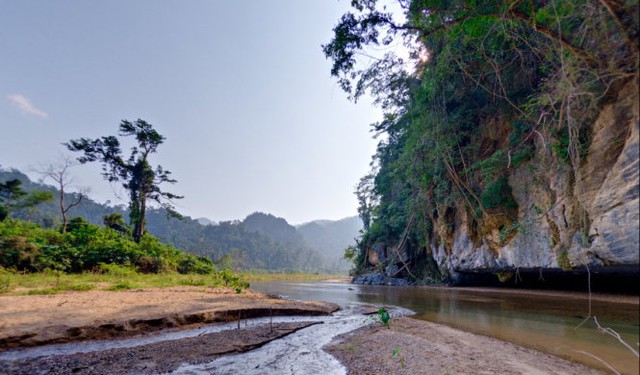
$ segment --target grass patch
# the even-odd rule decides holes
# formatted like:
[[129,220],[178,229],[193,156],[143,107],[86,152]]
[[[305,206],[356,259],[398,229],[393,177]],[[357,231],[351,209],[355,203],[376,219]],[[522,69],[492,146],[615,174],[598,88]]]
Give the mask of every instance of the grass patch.
[[271,273],[249,272],[244,272],[239,274],[240,278],[250,282],[258,282],[281,281],[319,281],[327,279],[332,279],[344,277],[348,277],[347,275],[325,274],[292,273]]
[[350,343],[346,343],[348,344],[345,344],[344,348],[349,351],[354,351],[358,350],[358,346],[355,345]]
[[179,285],[192,286],[206,286],[206,282],[205,278],[202,277],[198,278],[190,277],[186,279],[177,280]]
[[57,294],[69,291],[85,291],[92,290],[96,289],[96,286],[92,284],[62,284],[49,288],[30,289],[23,294],[30,295],[46,295]]
[[25,293],[28,295],[47,295],[60,293],[62,291],[52,288],[47,288],[45,289],[36,289],[30,290]]
[[10,275],[11,273],[0,266],[0,294],[8,292],[11,288],[11,282]]
[[112,291],[126,290],[133,289],[133,285],[130,283],[126,281],[122,281],[106,288],[105,290]]
[[227,287],[235,290],[248,288],[248,284],[242,277],[224,270],[208,275],[180,274],[176,272],[157,274],[143,274],[120,268],[107,271],[87,272],[79,274],[56,274],[52,272],[32,273],[22,274],[0,269],[0,293],[21,295],[26,294],[36,295],[41,294],[54,294],[69,291],[107,290],[114,291],[136,288],[162,288],[178,286]]

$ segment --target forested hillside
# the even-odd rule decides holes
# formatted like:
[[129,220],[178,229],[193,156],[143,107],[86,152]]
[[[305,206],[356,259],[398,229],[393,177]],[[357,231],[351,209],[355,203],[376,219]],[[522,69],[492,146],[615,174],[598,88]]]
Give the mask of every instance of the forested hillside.
[[[308,247],[298,234],[299,243],[280,241],[256,231],[247,229],[242,222],[236,221],[203,226],[197,221],[187,217],[180,220],[170,215],[163,209],[152,208],[147,210],[146,229],[160,240],[190,253],[204,256],[216,262],[223,261],[234,268],[244,270],[259,269],[277,271],[327,272],[336,271],[327,260],[315,250]],[[96,202],[85,196],[80,203],[69,210],[69,218],[80,216],[95,225],[104,226],[104,216],[116,213],[128,217],[128,211],[122,206],[112,206]],[[13,213],[14,217],[33,222],[48,228],[55,228],[61,224],[61,213],[56,199],[28,209],[18,209]],[[57,198],[58,191],[54,187],[39,183],[32,182],[24,173],[16,170],[0,170],[0,182],[16,179],[22,181],[22,188],[26,191],[41,190],[52,191]],[[72,201],[78,193],[65,193],[66,201]]]
[[301,249],[312,250],[322,255],[324,263],[328,268],[334,271],[347,272],[350,265],[344,258],[344,252],[347,247],[352,246],[362,227],[361,221],[357,216],[334,221],[330,220],[318,220],[292,227],[284,218],[279,218],[274,215],[256,212],[244,219],[242,223],[249,231],[262,234],[277,242],[293,245]]
[[307,246],[302,236],[298,232],[295,227],[291,226],[284,218],[278,218],[273,215],[259,212],[255,212],[247,216],[242,222],[244,226],[248,231],[262,234],[271,238],[272,240],[297,246]]
[[346,271],[350,267],[349,262],[344,259],[345,248],[355,245],[355,240],[360,234],[362,227],[362,222],[359,217],[355,216],[335,221],[325,220],[319,220],[299,225],[297,229],[309,246],[320,251],[327,256],[334,265],[338,268]]
[[[370,173],[363,177],[356,189],[365,230],[354,257],[357,274],[381,269],[387,277],[403,277],[413,281],[463,280],[465,275],[486,274],[511,284],[528,272],[539,281],[546,270],[573,275],[587,273],[586,267],[638,274],[638,217],[638,1],[607,1],[557,0],[545,1],[399,1],[402,14],[394,14],[377,0],[355,0],[352,11],[342,16],[323,49],[342,88],[355,100],[368,91],[385,112],[384,119],[372,127],[380,140]],[[409,62],[393,53],[403,43],[412,57]]]

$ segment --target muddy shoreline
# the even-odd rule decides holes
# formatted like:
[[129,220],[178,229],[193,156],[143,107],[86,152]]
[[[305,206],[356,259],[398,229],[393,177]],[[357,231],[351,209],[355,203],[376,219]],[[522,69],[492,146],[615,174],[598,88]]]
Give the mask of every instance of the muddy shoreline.
[[151,374],[171,372],[183,364],[199,364],[211,361],[224,355],[231,355],[255,349],[270,342],[320,322],[293,322],[291,323],[275,323],[246,328],[231,329],[177,340],[164,341],[145,345],[123,348],[117,348],[93,352],[51,356],[13,361],[0,361],[0,373],[25,375],[40,374],[109,374],[113,375],[132,374]]
[[303,315],[309,316],[328,315],[338,310],[338,305],[322,302],[304,302],[292,301],[249,290],[239,294],[232,290],[220,288],[176,287],[157,289],[141,289],[115,292],[105,291],[73,292],[52,295],[30,296],[0,296],[0,352],[12,349],[87,340],[122,338],[169,329],[195,328],[199,325],[233,321],[257,317]]
[[363,327],[356,330],[339,336],[329,345],[323,349],[336,357],[347,369],[347,374],[404,374],[408,375],[421,374],[579,374],[604,374],[599,370],[591,368],[534,350],[488,337],[465,332],[434,323],[404,317],[392,320],[388,329],[379,324]]

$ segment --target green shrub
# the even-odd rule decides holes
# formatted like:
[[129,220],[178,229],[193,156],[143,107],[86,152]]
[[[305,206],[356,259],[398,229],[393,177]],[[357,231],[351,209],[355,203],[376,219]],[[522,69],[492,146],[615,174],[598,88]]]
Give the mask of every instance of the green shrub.
[[210,274],[214,272],[215,268],[213,262],[209,258],[203,257],[198,257],[190,255],[185,255],[178,263],[177,271],[182,274]]
[[161,273],[178,271],[184,274],[213,274],[217,271],[212,261],[205,257],[198,257],[162,243],[156,238],[148,234],[144,235],[139,243],[134,242],[129,236],[110,228],[101,227],[88,223],[84,218],[75,218],[69,221],[68,232],[63,234],[56,230],[42,228],[35,224],[12,218],[8,218],[0,223],[0,267],[22,271],[37,272],[47,270],[55,270],[70,273],[79,273],[86,271],[98,270],[102,272],[109,272],[107,264],[135,267],[139,273]]
[[131,289],[134,287],[130,282],[126,281],[121,281],[105,289],[109,291],[127,290]]
[[214,274],[214,284],[221,284],[225,286],[230,287],[249,288],[250,284],[244,281],[237,275],[233,273],[228,269],[224,269]]
[[557,257],[557,262],[560,268],[565,271],[569,271],[572,270],[571,262],[570,262],[569,258],[568,249],[564,248],[563,248]]
[[138,272],[145,274],[154,273],[160,273],[165,270],[165,263],[162,258],[157,257],[153,256],[148,256],[140,256],[135,262]]
[[385,308],[381,308],[376,312],[376,316],[372,316],[372,319],[382,324],[384,327],[389,328],[389,324],[391,318],[388,312]]
[[96,287],[95,285],[87,283],[77,284],[66,284],[62,283],[54,288],[54,290],[62,292],[63,291],[86,291],[95,289]]
[[0,266],[6,268],[10,268],[22,271],[25,270],[34,270],[34,263],[40,254],[40,250],[39,246],[29,241],[25,236],[15,235],[10,235],[5,237],[0,237]]
[[523,232],[523,228],[520,222],[516,221],[513,222],[513,223],[500,229],[499,236],[499,238],[500,242],[504,242],[509,235],[513,233],[521,233]]
[[206,280],[202,277],[192,278],[194,277],[190,277],[186,279],[180,279],[177,283],[181,285],[192,286],[205,286],[206,284]]
[[118,277],[127,278],[137,275],[137,270],[133,266],[129,264],[123,265],[108,263],[100,263],[98,266],[98,271],[101,273],[107,274]]
[[533,157],[534,153],[530,148],[525,147],[515,152],[511,155],[511,165],[515,168],[517,168],[524,162],[531,159]]
[[47,288],[43,289],[36,289],[27,291],[26,295],[49,295],[59,293],[60,291],[54,288]]
[[484,207],[488,209],[500,207],[517,208],[517,204],[513,198],[511,187],[509,186],[507,177],[503,175],[487,185],[482,193],[480,198]]
[[82,264],[79,252],[76,248],[70,247],[51,245],[46,245],[41,248],[41,254],[36,261],[35,269],[42,270],[47,269],[58,270],[66,272],[79,272],[82,268]]
[[570,162],[569,149],[568,151],[570,140],[569,133],[566,127],[556,133],[556,140],[550,144],[555,154],[558,159],[566,163]]
[[0,294],[8,292],[11,288],[11,272],[0,266]]

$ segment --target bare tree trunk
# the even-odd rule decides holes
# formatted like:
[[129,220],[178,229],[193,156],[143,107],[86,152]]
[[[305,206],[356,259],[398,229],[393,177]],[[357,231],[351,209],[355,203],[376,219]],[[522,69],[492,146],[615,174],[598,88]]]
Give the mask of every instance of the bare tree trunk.
[[59,204],[63,221],[61,233],[66,233],[67,222],[66,209],[65,211],[64,200],[64,185],[61,178],[59,185],[60,185]]

